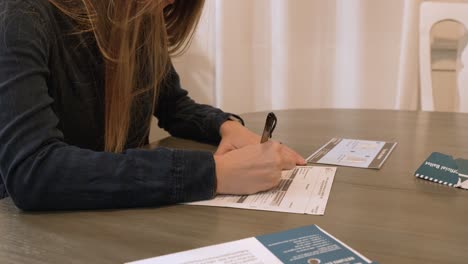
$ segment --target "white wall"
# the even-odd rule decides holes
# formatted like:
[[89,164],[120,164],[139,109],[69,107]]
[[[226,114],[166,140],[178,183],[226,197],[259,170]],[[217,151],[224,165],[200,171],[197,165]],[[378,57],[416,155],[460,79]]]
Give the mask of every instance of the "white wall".
[[[231,112],[241,113],[273,109],[300,108],[363,108],[386,109],[418,109],[417,49],[417,39],[418,4],[420,0],[233,0],[207,0],[202,20],[190,49],[183,57],[173,60],[181,77],[182,85],[197,102],[211,104]],[[154,129],[151,136],[151,140],[167,135]]]

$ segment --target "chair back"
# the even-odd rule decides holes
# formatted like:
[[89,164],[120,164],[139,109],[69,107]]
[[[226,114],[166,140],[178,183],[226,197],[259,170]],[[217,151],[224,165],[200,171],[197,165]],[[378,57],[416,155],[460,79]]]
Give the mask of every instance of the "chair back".
[[461,112],[468,112],[468,49],[466,48],[468,40],[468,36],[467,32],[468,26],[468,3],[453,3],[431,2],[423,2],[420,8],[420,25],[419,56],[421,104],[422,111],[435,111],[434,96],[432,77],[431,52],[431,33],[433,26],[442,21],[454,21],[462,24],[465,29],[464,37],[458,48],[457,65],[456,69],[457,75],[456,84],[457,82],[457,96],[455,110]]

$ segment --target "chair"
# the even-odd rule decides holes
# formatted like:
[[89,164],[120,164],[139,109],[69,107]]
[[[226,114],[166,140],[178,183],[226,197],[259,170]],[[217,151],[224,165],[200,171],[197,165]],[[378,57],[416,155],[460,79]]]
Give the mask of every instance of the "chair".
[[419,55],[420,68],[421,102],[421,108],[425,111],[434,111],[434,95],[432,82],[431,51],[431,31],[434,25],[443,21],[454,21],[462,24],[465,28],[465,32],[463,40],[458,48],[457,65],[457,98],[455,110],[461,112],[468,112],[468,48],[466,48],[468,37],[467,31],[468,27],[468,3],[452,3],[430,2],[423,2],[420,8],[420,37],[419,44],[420,48]]

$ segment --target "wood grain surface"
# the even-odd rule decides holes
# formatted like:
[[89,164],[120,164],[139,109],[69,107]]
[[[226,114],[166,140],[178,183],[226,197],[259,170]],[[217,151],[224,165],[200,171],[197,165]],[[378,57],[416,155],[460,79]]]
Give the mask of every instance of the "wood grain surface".
[[[458,157],[468,158],[468,114],[367,110],[323,110],[295,110],[277,111],[278,125],[272,137],[295,149],[304,156],[309,155],[333,137],[390,141],[397,141],[398,145],[380,170],[350,168],[342,167],[338,168],[324,216],[303,215],[249,210],[179,205],[157,208],[97,211],[27,213],[17,209],[8,198],[0,201],[0,263],[121,263],[284,230],[305,225],[317,224],[330,233],[371,259],[383,263],[468,263],[468,191],[432,183],[414,177],[414,172],[431,152],[438,151]],[[202,149],[214,152],[215,147],[181,139],[167,138],[150,145],[179,148]],[[248,127],[261,134],[266,112],[242,115]]]

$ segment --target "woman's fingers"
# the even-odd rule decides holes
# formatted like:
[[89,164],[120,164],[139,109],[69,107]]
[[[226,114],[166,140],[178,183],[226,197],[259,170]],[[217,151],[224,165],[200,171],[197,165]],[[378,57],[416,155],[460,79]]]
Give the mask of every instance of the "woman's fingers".
[[288,159],[293,159],[295,165],[306,165],[307,163],[305,159],[299,154],[287,146],[281,143],[278,143],[281,145],[282,149],[283,155],[287,155]]

